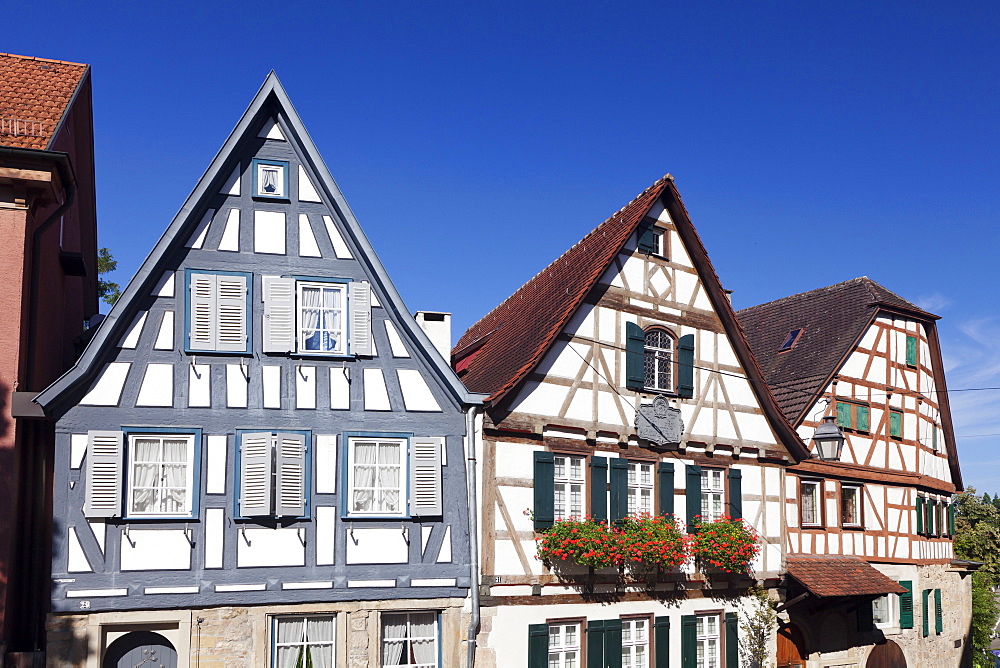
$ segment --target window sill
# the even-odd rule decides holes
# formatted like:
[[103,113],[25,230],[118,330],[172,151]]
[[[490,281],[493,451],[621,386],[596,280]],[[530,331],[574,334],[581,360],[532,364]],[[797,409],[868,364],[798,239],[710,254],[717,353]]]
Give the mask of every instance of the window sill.
[[826,531],[826,527],[818,524],[814,525],[810,524],[811,525],[803,525],[799,528],[802,530],[813,531]]
[[198,521],[199,517],[194,513],[186,515],[151,515],[147,516],[141,515],[140,516],[130,515],[124,516],[118,519],[123,522],[136,523],[148,521],[163,522],[175,521],[176,522],[185,522]]
[[408,520],[413,519],[408,515],[394,515],[376,514],[372,515],[360,514],[347,514],[342,516],[342,520],[359,521],[366,521],[370,520],[375,521],[393,521]]
[[857,524],[853,524],[845,525],[842,524],[840,528],[846,531],[864,531],[865,527],[861,525]]
[[215,355],[230,357],[249,356],[253,356],[253,351],[249,350],[239,351],[200,350],[196,350],[185,348],[185,353],[191,356],[217,356]]
[[669,397],[675,397],[675,398],[679,396],[676,390],[663,390],[652,388],[644,388],[640,390],[635,391],[646,394],[657,395]]
[[275,196],[256,194],[252,194],[251,196],[253,200],[262,201],[269,201],[287,203],[291,201],[289,197],[283,196]]

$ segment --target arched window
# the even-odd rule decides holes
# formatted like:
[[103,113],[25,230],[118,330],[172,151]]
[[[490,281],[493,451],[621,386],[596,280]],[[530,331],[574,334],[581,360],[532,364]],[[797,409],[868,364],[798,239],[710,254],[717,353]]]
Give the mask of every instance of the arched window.
[[673,336],[666,330],[656,328],[648,330],[645,334],[644,345],[644,384],[646,388],[661,391],[670,391],[674,389],[674,357],[675,341]]

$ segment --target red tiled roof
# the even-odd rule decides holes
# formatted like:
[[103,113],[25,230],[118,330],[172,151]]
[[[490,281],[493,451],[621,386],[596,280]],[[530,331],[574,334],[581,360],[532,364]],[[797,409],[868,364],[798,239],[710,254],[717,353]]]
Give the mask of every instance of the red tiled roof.
[[0,146],[39,149],[47,148],[74,95],[88,71],[88,65],[0,53]]
[[803,585],[809,592],[819,597],[857,596],[880,595],[892,593],[901,594],[907,590],[860,558],[849,556],[825,555],[821,556],[803,555],[789,555],[786,561],[786,573]]

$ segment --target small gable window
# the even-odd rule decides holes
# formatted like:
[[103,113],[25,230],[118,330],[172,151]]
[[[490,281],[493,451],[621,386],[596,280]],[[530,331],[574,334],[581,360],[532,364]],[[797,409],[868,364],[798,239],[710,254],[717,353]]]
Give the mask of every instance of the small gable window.
[[306,355],[373,355],[371,340],[371,297],[370,284],[365,281],[350,281],[343,279],[302,278],[263,276],[262,281],[264,296],[264,314],[263,331],[264,353],[294,353]]
[[638,324],[629,322],[626,326],[626,386],[632,390],[650,392],[671,392],[680,397],[692,397],[694,390],[694,334],[689,334],[676,338],[668,331],[657,326],[644,331]]
[[299,352],[342,354],[346,352],[346,339],[344,309],[346,305],[346,285],[331,283],[315,283],[301,281],[297,283],[298,309],[297,313]]
[[917,338],[914,336],[907,336],[906,339],[905,357],[907,366],[914,367],[917,365]]
[[280,199],[288,199],[288,177],[289,165],[288,161],[254,159],[252,167],[253,183],[253,196]]
[[779,353],[789,351],[796,345],[804,330],[801,328],[790,331],[778,350]]
[[644,342],[644,384],[646,388],[654,390],[671,391],[673,387],[673,380],[674,339],[667,331],[660,329],[651,329],[645,333]]

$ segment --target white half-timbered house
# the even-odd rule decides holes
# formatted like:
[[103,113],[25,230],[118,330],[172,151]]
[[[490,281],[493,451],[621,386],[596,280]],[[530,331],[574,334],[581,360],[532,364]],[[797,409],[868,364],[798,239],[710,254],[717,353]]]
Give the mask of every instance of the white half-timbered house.
[[672,178],[667,175],[605,221],[466,332],[453,351],[452,362],[467,388],[490,395],[479,443],[481,509],[480,522],[483,622],[477,645],[481,666],[596,666],[665,667],[738,666],[737,615],[751,577],[709,578],[689,565],[656,575],[655,582],[623,582],[602,571],[566,578],[536,558],[536,538],[559,519],[587,516],[614,522],[631,513],[675,514],[690,531],[697,515],[710,520],[724,513],[744,519],[760,533],[761,553],[752,566],[757,580],[776,583],[783,565],[783,468],[807,455],[765,385],[717,275],[679,197]]
[[787,527],[788,574],[784,622],[779,641],[779,666],[807,660],[818,666],[958,666],[963,657],[971,612],[970,565],[953,559],[954,507],[951,496],[962,487],[935,317],[867,278],[859,278],[742,310],[738,315],[774,396],[802,439],[808,443],[825,415],[838,424],[846,439],[838,460],[808,459],[788,469],[784,493]]
[[[463,610],[472,581],[465,440],[478,403],[406,309],[273,72],[72,370],[35,398],[48,415],[57,417],[49,665],[99,668],[130,666],[458,666],[469,616]],[[428,312],[422,319],[440,327],[445,316]]]

